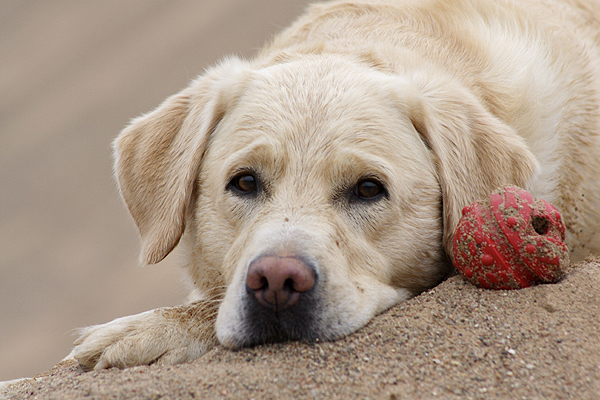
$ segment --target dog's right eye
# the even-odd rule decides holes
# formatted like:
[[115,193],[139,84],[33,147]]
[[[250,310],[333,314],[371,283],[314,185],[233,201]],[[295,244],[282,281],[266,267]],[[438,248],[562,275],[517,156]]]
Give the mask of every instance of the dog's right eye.
[[383,197],[387,196],[386,190],[383,184],[377,180],[372,178],[366,178],[359,181],[355,187],[353,191],[353,198],[361,201],[365,201],[370,202],[379,200]]
[[255,176],[251,173],[247,172],[243,172],[235,176],[229,183],[228,188],[231,189],[240,194],[252,194],[257,192],[258,186],[257,180]]

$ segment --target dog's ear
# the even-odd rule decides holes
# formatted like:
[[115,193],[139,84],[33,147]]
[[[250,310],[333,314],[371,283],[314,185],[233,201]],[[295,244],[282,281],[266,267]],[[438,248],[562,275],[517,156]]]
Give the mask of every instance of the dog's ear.
[[161,261],[177,245],[185,227],[185,216],[190,205],[202,158],[211,134],[228,109],[233,105],[249,78],[251,68],[244,62],[233,57],[194,81],[185,89],[163,102],[157,109],[132,121],[120,134],[114,142],[115,162],[115,171],[121,194],[139,230],[142,242],[141,259],[143,263],[155,263]]
[[409,114],[413,124],[432,154],[441,188],[443,205],[443,243],[447,253],[452,256],[452,239],[464,206],[488,197],[495,188],[511,184],[526,188],[539,167],[538,163],[524,141],[513,128],[493,115],[474,95],[461,86],[448,80],[436,80],[423,76],[416,78],[410,91]]

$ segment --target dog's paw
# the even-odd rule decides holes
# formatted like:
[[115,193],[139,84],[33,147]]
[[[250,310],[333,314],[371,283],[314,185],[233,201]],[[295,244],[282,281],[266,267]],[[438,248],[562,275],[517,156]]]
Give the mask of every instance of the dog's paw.
[[214,319],[211,314],[198,313],[194,305],[159,309],[117,319],[108,323],[84,328],[80,332],[80,337],[74,343],[75,347],[68,357],[76,359],[84,368],[97,370],[111,367],[124,368],[138,365],[155,364],[178,364],[196,359],[216,344],[214,332]]

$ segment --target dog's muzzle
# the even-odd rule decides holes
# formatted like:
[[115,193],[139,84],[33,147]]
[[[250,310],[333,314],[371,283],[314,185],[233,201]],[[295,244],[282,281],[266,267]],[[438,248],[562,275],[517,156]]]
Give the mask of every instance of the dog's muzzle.
[[315,325],[315,317],[319,315],[319,277],[314,266],[308,261],[298,256],[264,255],[252,261],[248,267],[246,278],[245,319],[245,330],[244,345],[249,345],[286,340],[302,340],[313,341],[319,337],[319,330]]

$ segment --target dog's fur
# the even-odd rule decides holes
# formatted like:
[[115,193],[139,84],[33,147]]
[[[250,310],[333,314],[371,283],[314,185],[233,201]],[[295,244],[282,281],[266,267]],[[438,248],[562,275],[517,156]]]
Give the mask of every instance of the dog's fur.
[[[117,138],[115,170],[123,197],[142,236],[142,261],[156,264],[177,246],[195,288],[190,305],[158,309],[85,329],[71,355],[88,368],[124,367],[150,363],[177,363],[194,359],[218,342],[232,348],[277,340],[333,340],[357,330],[378,313],[439,283],[450,271],[451,240],[462,208],[503,185],[516,184],[557,205],[565,220],[572,262],[600,251],[600,2],[588,0],[395,0],[351,1],[316,5],[249,62],[232,57],[213,68],[150,113],[134,120]],[[276,312],[261,306],[247,288],[249,266],[263,259],[291,259],[313,275],[314,283],[294,307]],[[248,193],[236,186],[239,174],[253,174],[258,186]],[[357,187],[366,180],[380,185],[376,196],[363,196]]]

